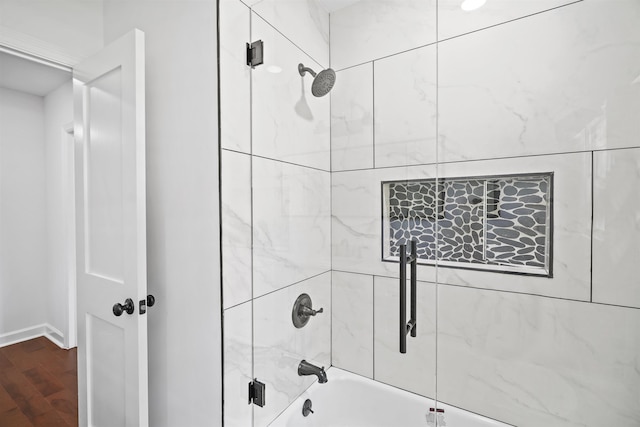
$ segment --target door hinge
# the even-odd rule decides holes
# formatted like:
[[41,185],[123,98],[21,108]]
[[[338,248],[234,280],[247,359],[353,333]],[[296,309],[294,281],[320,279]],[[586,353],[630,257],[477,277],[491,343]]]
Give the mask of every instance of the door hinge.
[[263,43],[262,39],[257,41],[250,44],[248,42],[246,45],[247,65],[253,68],[259,65],[263,64]]
[[263,407],[265,406],[265,396],[266,388],[265,384],[261,382],[254,378],[254,381],[249,383],[249,404],[253,403],[258,406]]

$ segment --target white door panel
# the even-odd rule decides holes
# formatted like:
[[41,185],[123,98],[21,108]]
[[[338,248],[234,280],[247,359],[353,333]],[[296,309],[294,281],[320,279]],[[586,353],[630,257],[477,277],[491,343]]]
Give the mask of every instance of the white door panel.
[[[145,155],[144,96],[144,33],[134,30],[74,68],[74,98],[76,149],[77,269],[78,308],[79,425],[100,426],[148,426],[147,353],[147,316],[140,311],[140,304],[147,296],[146,271]],[[116,303],[124,305],[127,297],[133,301],[133,313],[114,314],[113,307]]]

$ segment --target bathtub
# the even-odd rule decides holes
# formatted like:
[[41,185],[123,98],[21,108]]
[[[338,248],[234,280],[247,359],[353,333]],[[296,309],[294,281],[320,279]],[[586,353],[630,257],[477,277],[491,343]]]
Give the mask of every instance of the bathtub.
[[[437,415],[435,411],[430,414],[430,408],[434,407],[434,401],[354,374],[337,368],[333,367],[327,371],[328,383],[323,384],[315,383],[295,401],[277,418],[269,425],[273,427],[437,427],[507,427],[512,426],[439,402],[437,409],[444,409],[440,416],[445,420],[436,424]],[[311,399],[313,412],[305,418],[301,412],[306,399]]]

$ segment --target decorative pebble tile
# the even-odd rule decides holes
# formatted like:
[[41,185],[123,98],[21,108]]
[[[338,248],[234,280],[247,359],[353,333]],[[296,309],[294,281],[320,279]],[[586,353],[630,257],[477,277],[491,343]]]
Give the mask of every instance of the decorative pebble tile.
[[523,272],[550,276],[551,254],[551,205],[552,173],[541,174],[488,177],[429,179],[417,181],[396,181],[384,183],[386,198],[384,206],[385,226],[389,228],[383,251],[385,259],[397,259],[399,252],[399,246],[417,238],[418,257],[422,263],[433,264],[437,260],[444,265],[475,269],[480,263],[484,269],[517,272],[520,265]]

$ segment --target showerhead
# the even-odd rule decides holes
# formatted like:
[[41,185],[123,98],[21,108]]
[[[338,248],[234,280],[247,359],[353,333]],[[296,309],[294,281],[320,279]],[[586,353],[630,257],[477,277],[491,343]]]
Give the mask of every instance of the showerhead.
[[317,97],[321,97],[329,93],[333,87],[335,83],[336,77],[335,71],[330,68],[323,70],[317,74],[311,69],[307,67],[300,63],[298,67],[299,72],[301,76],[304,76],[308,71],[314,78],[312,85],[312,94]]

